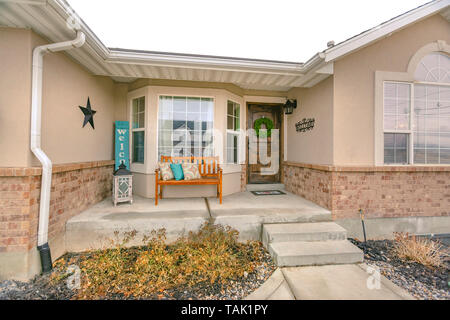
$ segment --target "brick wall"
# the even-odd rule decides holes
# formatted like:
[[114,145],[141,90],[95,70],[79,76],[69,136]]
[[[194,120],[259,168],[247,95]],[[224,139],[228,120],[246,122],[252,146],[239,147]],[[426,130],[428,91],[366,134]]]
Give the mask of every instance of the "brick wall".
[[358,209],[363,209],[368,217],[376,218],[381,217],[439,216],[450,216],[450,167],[442,166],[392,166],[370,167],[351,167],[323,166],[286,162],[284,166],[284,179],[287,190],[305,198],[331,210],[334,219],[351,218],[358,218]]
[[245,164],[241,164],[241,187],[240,191],[242,192],[246,190],[247,180],[247,165]]
[[[0,168],[0,252],[25,251],[37,245],[37,238],[39,203],[41,180],[41,168]],[[53,169],[50,205],[49,230],[49,239],[54,238],[65,231],[65,221],[108,196],[111,192],[113,161],[95,161],[95,162],[55,165]]]
[[326,171],[316,169],[318,168],[297,166],[284,164],[283,171],[285,188],[288,191],[298,195],[319,205],[326,208],[331,208],[331,175]]

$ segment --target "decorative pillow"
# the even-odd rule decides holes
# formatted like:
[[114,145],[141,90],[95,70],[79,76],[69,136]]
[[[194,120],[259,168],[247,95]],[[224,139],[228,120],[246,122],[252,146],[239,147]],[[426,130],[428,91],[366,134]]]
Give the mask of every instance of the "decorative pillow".
[[161,175],[162,180],[166,181],[169,180],[174,179],[174,176],[172,171],[170,167],[170,163],[166,162],[159,162],[159,167]]
[[174,178],[178,181],[178,180],[182,180],[184,179],[183,168],[182,170],[182,165],[178,163],[172,163],[171,162],[170,167],[173,173]]
[[201,177],[200,173],[198,169],[198,165],[193,163],[182,163],[182,167],[184,175],[184,180],[187,180],[200,179]]

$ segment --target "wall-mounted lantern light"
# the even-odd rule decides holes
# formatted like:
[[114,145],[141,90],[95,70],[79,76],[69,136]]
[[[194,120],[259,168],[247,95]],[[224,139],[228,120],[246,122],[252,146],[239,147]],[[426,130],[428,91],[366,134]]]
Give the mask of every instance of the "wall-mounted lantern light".
[[292,114],[294,109],[297,107],[297,100],[293,99],[287,99],[287,100],[283,107],[284,109],[285,114]]

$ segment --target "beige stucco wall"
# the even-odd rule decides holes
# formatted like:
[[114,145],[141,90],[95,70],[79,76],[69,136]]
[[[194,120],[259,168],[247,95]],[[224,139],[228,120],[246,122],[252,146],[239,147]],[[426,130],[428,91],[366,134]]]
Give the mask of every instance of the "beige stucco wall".
[[374,155],[374,137],[375,71],[406,72],[408,64],[411,58],[420,48],[429,43],[438,40],[444,40],[450,44],[450,24],[441,16],[437,14],[393,34],[388,37],[343,58],[334,63],[334,118],[333,122],[334,130],[333,134],[334,142],[334,165],[371,165],[375,164]]
[[28,30],[7,28],[0,28],[0,140],[0,166],[27,166],[30,162],[31,156],[28,151],[29,147],[30,108],[31,90],[31,34]]
[[[126,107],[127,85],[116,84],[108,77],[93,76],[89,72],[63,53],[49,53],[44,56],[43,78],[42,125],[42,148],[55,164],[113,159],[113,124],[115,120],[123,120],[127,117],[123,111]],[[21,167],[41,165],[29,149],[31,92],[31,65],[33,48],[48,42],[28,29],[1,28],[0,33],[0,133],[6,139],[0,139],[0,149],[5,150],[0,157],[0,166]],[[82,129],[84,116],[78,106],[85,106],[89,95],[92,108],[97,111],[94,117],[95,131],[88,124]]]
[[[292,114],[287,116],[287,154],[286,161],[317,164],[332,164],[333,160],[333,76],[330,77],[311,88],[297,88],[290,90],[288,96],[292,99],[297,99],[297,107]],[[295,124],[305,118],[315,118],[315,125],[313,130],[305,132],[297,132]]]
[[[109,160],[113,158],[113,125],[115,118],[115,98],[119,91],[115,90],[114,82],[108,77],[93,76],[63,53],[49,53],[44,56],[43,81],[42,126],[42,148],[54,163],[64,163],[103,160]],[[88,96],[89,96],[92,109],[96,111],[94,118],[95,131],[88,123],[83,129],[82,124],[85,117],[78,106],[86,106]],[[46,43],[44,40],[32,33],[32,47]],[[33,164],[38,165],[37,160]]]

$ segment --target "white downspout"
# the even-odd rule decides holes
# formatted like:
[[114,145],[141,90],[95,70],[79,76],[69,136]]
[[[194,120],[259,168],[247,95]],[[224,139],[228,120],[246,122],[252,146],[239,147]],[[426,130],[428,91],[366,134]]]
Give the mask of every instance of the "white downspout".
[[30,146],[31,150],[42,164],[42,172],[40,202],[39,215],[38,238],[38,249],[40,253],[43,272],[50,271],[52,266],[51,259],[50,250],[48,246],[48,237],[49,209],[51,188],[52,170],[52,162],[41,148],[41,124],[42,102],[42,84],[43,62],[43,56],[48,52],[56,52],[81,47],[85,42],[85,34],[78,30],[77,37],[73,40],[39,46],[33,49],[32,72],[31,118],[31,139]]

